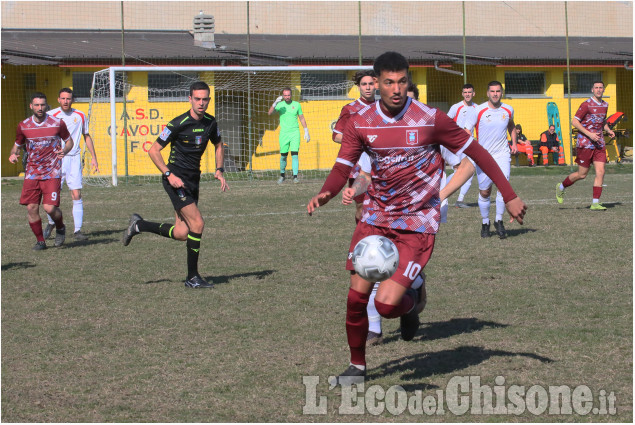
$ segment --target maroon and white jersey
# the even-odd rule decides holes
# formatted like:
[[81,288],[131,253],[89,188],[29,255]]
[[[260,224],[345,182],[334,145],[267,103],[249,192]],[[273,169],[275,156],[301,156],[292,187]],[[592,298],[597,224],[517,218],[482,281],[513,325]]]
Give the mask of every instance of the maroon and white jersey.
[[438,231],[440,216],[440,200],[439,195],[443,166],[439,145],[443,145],[458,155],[472,142],[472,137],[459,127],[443,112],[408,97],[404,108],[396,117],[390,118],[381,111],[379,101],[367,106],[352,116],[345,130],[340,151],[336,162],[351,167],[357,162],[364,150],[369,154],[372,164],[371,174],[372,180],[364,199],[362,221],[374,226],[406,230],[422,233],[434,233]]
[[[597,102],[594,98],[590,98],[583,102],[580,106],[574,117],[576,119],[581,122],[583,127],[593,133],[603,135],[603,128],[605,124],[608,109],[608,105],[607,101]],[[602,136],[598,142],[594,142],[587,137],[582,132],[578,132],[577,141],[577,148],[597,149],[601,149],[605,148],[605,142]]]
[[62,141],[68,140],[70,135],[64,122],[60,119],[47,115],[42,123],[35,122],[32,116],[19,123],[16,132],[16,137],[15,144],[24,147],[28,153],[28,158],[25,171],[25,179],[31,179],[44,180],[61,177],[61,170],[62,160],[56,156],[55,150],[62,149],[63,145]]
[[[334,127],[332,136],[334,140],[337,134],[343,134],[350,117],[354,114],[368,105],[370,105],[361,97],[356,100],[350,103],[343,106],[339,117]],[[349,175],[349,179],[355,179],[359,176],[360,172],[360,164],[356,164]]]

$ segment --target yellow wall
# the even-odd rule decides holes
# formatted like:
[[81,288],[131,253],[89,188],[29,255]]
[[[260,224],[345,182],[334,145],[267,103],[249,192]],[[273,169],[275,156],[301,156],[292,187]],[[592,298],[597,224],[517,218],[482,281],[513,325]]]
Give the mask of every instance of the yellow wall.
[[[548,128],[546,106],[550,100],[558,105],[563,133],[565,152],[569,163],[569,104],[564,95],[563,68],[526,68],[474,66],[468,68],[468,81],[476,87],[476,102],[481,103],[486,100],[486,87],[489,80],[496,79],[504,82],[504,71],[534,71],[546,73],[546,97],[522,98],[512,96],[503,100],[515,109],[515,123],[522,124],[524,134],[532,141]],[[188,110],[188,101],[162,102],[149,102],[147,98],[147,73],[129,73],[129,81],[133,87],[127,94],[127,146],[129,175],[158,174],[157,170],[148,158],[147,151],[168,121]],[[20,67],[5,65],[2,70],[6,78],[2,82],[2,176],[17,176],[22,170],[21,164],[12,165],[6,159],[13,144],[16,124],[29,115],[28,98],[30,91],[24,88],[25,73],[36,74],[36,89],[45,92],[52,107],[57,107],[57,94],[60,87],[72,86],[72,71],[96,71],[92,68],[63,69],[47,66]],[[331,141],[332,127],[344,105],[358,97],[358,89],[354,85],[348,93],[349,99],[302,101],[301,105],[311,134],[311,142],[307,144],[302,139],[300,151],[300,169],[329,169],[333,165],[340,146]],[[249,165],[249,155],[245,153],[239,166],[256,171],[279,169],[279,116],[267,116],[268,107],[278,94],[268,92],[252,100],[252,132],[257,135],[252,141],[247,141],[247,131],[243,131],[240,142],[247,153],[250,143],[253,160]],[[442,73],[431,68],[412,68],[412,78],[420,89],[420,101],[450,105],[459,101],[463,77]],[[626,123],[632,130],[632,71],[615,68],[575,68],[574,71],[602,70],[610,114],[619,110],[626,113],[629,119]],[[111,175],[110,105],[104,102],[92,104],[91,133],[97,149],[101,175]],[[119,101],[116,106],[118,132],[117,143],[117,175],[125,175],[126,143],[123,136],[123,104]],[[202,172],[213,172],[215,168],[214,148],[206,150],[202,165]],[[279,83],[294,87],[294,98],[298,101],[300,88],[299,73],[295,72]],[[214,96],[214,76],[210,73],[201,77],[212,85],[212,99],[208,111],[216,116],[216,100]],[[571,104],[571,114],[575,114],[578,107],[587,96],[573,97]],[[246,128],[248,121],[246,106],[237,121]],[[88,103],[77,103],[73,106],[88,113]],[[168,149],[163,149],[163,154],[167,159]],[[238,99],[246,94],[235,93]]]

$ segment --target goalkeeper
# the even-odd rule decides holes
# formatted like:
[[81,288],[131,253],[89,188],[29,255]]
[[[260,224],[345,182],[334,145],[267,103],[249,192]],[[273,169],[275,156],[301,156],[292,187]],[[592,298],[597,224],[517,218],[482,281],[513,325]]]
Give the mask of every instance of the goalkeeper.
[[299,163],[298,155],[300,144],[300,133],[298,123],[298,118],[304,129],[304,138],[307,143],[310,141],[309,131],[304,117],[300,103],[292,100],[292,92],[291,88],[284,88],[282,95],[277,98],[268,111],[268,115],[272,115],[275,110],[280,116],[280,134],[279,138],[280,148],[280,172],[281,176],[278,180],[278,184],[282,184],[285,179],[285,172],[287,164],[287,158],[290,151],[292,159],[293,183],[299,183],[298,177]]

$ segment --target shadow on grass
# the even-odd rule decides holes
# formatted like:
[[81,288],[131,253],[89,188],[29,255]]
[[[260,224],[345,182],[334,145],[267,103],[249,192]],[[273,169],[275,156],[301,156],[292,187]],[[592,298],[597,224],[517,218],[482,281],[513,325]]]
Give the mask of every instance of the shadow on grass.
[[532,353],[522,352],[514,352],[502,350],[491,350],[476,346],[461,346],[454,349],[430,353],[420,353],[384,363],[371,371],[368,377],[372,379],[388,375],[395,375],[404,381],[410,381],[400,385],[407,391],[411,392],[418,389],[425,389],[431,385],[419,381],[434,375],[451,374],[479,364],[495,356],[512,357],[524,357],[534,359],[544,363],[552,363],[552,359]]
[[522,227],[523,228],[506,229],[507,235],[509,237],[514,237],[529,233],[533,233],[538,231],[538,230],[534,228]]
[[14,262],[12,263],[8,263],[1,266],[1,271],[5,271],[15,269],[26,269],[34,267],[36,267],[35,264],[28,262]]
[[[559,206],[559,210],[590,210],[590,203],[589,205],[583,206],[569,206],[569,207],[561,205]],[[602,205],[608,209],[611,209],[620,206],[624,205],[623,204],[622,202],[602,202]]]
[[[424,328],[420,328],[416,336],[416,340],[425,341],[429,341],[448,338],[457,335],[466,334],[482,330],[485,328],[503,328],[510,325],[494,322],[481,320],[476,318],[454,318],[447,321],[426,323]],[[392,342],[401,339],[400,332],[398,331],[393,334],[383,339],[384,343]]]
[[219,276],[208,276],[203,278],[206,280],[212,282],[215,284],[222,284],[227,283],[231,280],[239,278],[255,277],[256,279],[260,280],[276,272],[276,270],[265,270],[261,271],[243,273],[240,273],[231,275]]

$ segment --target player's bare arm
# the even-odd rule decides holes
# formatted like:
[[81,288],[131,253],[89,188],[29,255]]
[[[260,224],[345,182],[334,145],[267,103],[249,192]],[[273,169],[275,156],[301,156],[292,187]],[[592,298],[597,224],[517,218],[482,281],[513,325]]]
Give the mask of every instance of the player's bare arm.
[[299,115],[298,117],[300,122],[304,128],[304,138],[307,143],[310,141],[310,137],[308,128],[304,115]]
[[527,210],[527,206],[518,196],[505,204],[506,209],[511,216],[510,223],[515,219],[517,220],[519,224],[523,224],[523,220]]
[[351,187],[344,189],[343,194],[342,200],[342,204],[349,205],[353,202],[353,198],[365,193],[371,181],[371,175],[363,171],[360,171],[360,173],[353,183]]
[[343,135],[341,134],[337,134],[334,138],[333,136],[333,141],[336,143],[341,144],[342,139]]
[[510,135],[512,144],[511,145],[511,153],[514,154],[518,153],[517,142],[518,135],[517,134],[515,130],[515,124],[512,118],[510,117],[508,124],[508,131]]
[[330,192],[322,192],[312,198],[311,199],[308,204],[307,207],[308,214],[311,215],[318,208],[328,203],[332,196]]
[[84,136],[85,143],[88,150],[91,155],[91,165],[93,168],[93,172],[99,172],[98,163],[93,141],[90,135],[91,134],[86,133]]
[[468,181],[475,171],[475,168],[470,160],[466,157],[461,161],[456,169],[455,173],[450,181],[440,192],[440,200],[442,201],[446,199],[459,189],[464,183]]
[[215,178],[221,182],[221,191],[223,192],[229,189],[229,187],[224,177],[224,148],[222,140],[218,140],[220,141],[215,145],[215,151],[216,167]]
[[[166,164],[160,152],[163,148],[160,144],[155,141],[149,150],[148,153],[152,161],[162,174],[170,170],[169,169]],[[168,182],[172,187],[177,188],[184,187],[183,181],[177,176],[170,174],[167,178]]]
[[571,121],[572,126],[578,130],[578,131],[586,136],[591,140],[594,142],[599,142],[602,136],[601,134],[591,132],[585,128],[584,128],[582,124],[577,118],[573,118]]
[[604,127],[604,131],[609,135],[611,139],[615,138],[615,134],[613,130],[608,126],[608,123],[605,123]]
[[58,158],[62,158],[70,152],[70,151],[73,147],[74,143],[71,137],[68,138],[68,139],[64,141],[64,147],[61,149],[55,151],[58,157]]

